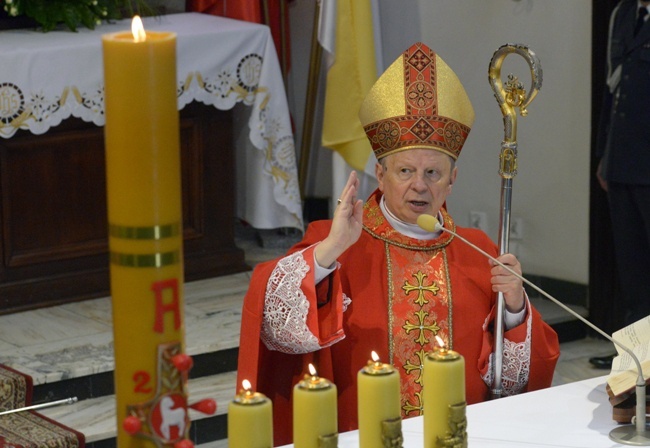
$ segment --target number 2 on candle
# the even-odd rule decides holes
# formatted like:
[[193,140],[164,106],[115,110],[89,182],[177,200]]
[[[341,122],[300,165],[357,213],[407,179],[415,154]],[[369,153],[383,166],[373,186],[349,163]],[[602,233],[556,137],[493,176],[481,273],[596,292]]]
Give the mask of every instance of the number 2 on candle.
[[149,373],[145,371],[138,371],[133,374],[133,379],[136,384],[134,388],[134,392],[148,394],[152,392],[152,388],[149,385],[151,377]]

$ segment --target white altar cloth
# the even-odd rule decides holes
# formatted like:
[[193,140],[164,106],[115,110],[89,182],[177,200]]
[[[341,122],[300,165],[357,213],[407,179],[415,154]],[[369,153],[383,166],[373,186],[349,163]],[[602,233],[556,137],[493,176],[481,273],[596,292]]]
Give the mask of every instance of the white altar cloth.
[[[237,109],[235,123],[241,126],[235,129],[237,170],[237,215],[256,228],[303,227],[293,136],[283,80],[271,34],[267,26],[196,13],[186,13],[144,19],[145,30],[177,32],[177,76],[179,109],[195,100],[222,110],[229,110],[239,103],[249,107]],[[46,33],[30,30],[13,30],[0,32],[0,138],[11,138],[19,128],[35,134],[42,134],[71,116],[102,126],[105,122],[103,103],[103,68],[101,35],[130,29],[131,19],[98,26],[95,30],[81,29],[77,33],[61,30]],[[247,135],[243,128],[246,122],[248,127]]]
[[[468,444],[470,448],[612,448],[626,446],[613,442],[609,437],[609,432],[618,425],[612,419],[612,409],[605,390],[606,377],[599,377],[542,390],[467,406]],[[415,417],[403,421],[404,448],[423,448],[423,417]],[[340,434],[338,448],[358,448],[359,444],[357,430]]]

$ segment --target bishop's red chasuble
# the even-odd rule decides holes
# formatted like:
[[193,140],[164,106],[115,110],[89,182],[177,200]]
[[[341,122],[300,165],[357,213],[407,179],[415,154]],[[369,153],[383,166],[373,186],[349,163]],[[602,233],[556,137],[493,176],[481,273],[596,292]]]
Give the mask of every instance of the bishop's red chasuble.
[[[375,350],[382,360],[395,366],[401,377],[401,404],[403,418],[420,415],[422,408],[422,365],[425,354],[433,349],[437,336],[466,359],[466,393],[468,405],[489,398],[491,355],[493,351],[492,323],[496,298],[491,289],[489,263],[485,257],[447,233],[433,240],[420,240],[407,237],[394,230],[384,217],[379,206],[380,192],[375,192],[364,206],[364,230],[358,242],[340,257],[337,269],[315,286],[313,246],[328,235],[331,221],[320,221],[310,225],[303,240],[283,258],[258,265],[254,272],[243,310],[238,372],[238,385],[244,379],[251,381],[254,389],[267,395],[273,401],[275,444],[291,443],[291,393],[293,385],[306,373],[308,364],[313,363],[321,376],[337,384],[339,432],[357,429],[357,397],[356,376]],[[527,315],[522,324],[505,332],[502,382],[505,395],[549,387],[559,352],[557,336],[528,302]],[[442,209],[443,224],[496,257],[497,248],[482,231],[456,228],[451,217]]]

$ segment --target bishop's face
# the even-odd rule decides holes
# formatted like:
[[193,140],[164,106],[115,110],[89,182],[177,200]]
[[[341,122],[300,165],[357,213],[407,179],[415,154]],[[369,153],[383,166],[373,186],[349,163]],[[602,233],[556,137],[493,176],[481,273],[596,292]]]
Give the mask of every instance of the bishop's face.
[[389,155],[384,158],[382,163],[376,164],[376,176],[388,210],[401,220],[408,223],[416,224],[418,215],[425,214],[436,215],[450,193],[457,174],[457,169],[450,156],[435,150],[427,149],[412,149]]

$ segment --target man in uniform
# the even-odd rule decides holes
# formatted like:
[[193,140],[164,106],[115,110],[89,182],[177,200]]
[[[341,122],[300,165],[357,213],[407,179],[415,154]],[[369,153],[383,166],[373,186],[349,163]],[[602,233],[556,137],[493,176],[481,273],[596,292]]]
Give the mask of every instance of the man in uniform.
[[[647,275],[650,270],[650,129],[648,125],[650,118],[650,25],[648,21],[650,9],[650,1],[632,0],[622,0],[612,12],[608,40],[608,69],[598,139],[597,155],[600,159],[597,171],[597,177],[601,186],[607,193],[612,223],[616,265],[620,288],[621,316],[615,316],[615,324],[626,326],[650,315],[650,283]],[[611,369],[613,355],[589,358],[596,368]]]

